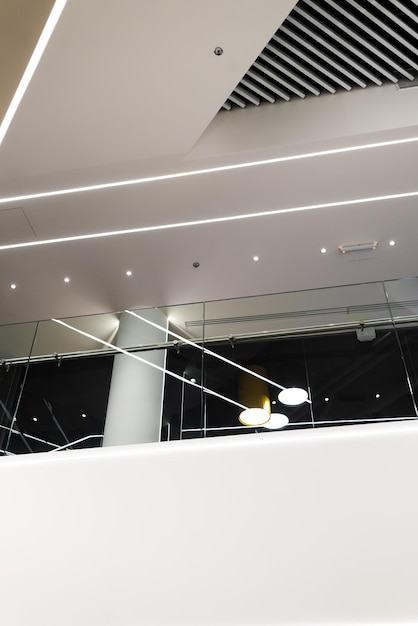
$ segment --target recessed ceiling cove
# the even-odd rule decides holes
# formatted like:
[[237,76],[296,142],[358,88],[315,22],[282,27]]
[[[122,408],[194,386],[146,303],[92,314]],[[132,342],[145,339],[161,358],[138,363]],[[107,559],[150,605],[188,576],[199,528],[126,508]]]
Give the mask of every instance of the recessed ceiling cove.
[[300,0],[294,8],[223,105],[223,109],[228,110],[267,103],[281,102],[310,96],[381,85],[385,83],[413,82],[418,76],[418,5],[412,0],[377,2],[368,2],[353,0]]

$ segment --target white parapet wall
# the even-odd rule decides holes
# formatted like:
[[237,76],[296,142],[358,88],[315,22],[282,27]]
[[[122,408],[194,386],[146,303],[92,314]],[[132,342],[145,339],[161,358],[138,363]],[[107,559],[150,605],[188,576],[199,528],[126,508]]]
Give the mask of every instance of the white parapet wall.
[[112,447],[105,449],[42,454],[0,459],[1,547],[0,585],[2,601],[2,623],[8,626],[180,626],[369,625],[402,626],[418,624],[417,566],[418,560],[418,422],[406,422],[282,432],[201,440]]

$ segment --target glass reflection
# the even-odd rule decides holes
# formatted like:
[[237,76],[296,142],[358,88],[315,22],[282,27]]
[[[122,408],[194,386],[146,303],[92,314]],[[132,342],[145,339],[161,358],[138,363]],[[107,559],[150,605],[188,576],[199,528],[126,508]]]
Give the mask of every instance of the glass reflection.
[[[100,446],[103,433],[113,356],[99,358],[65,359],[60,362],[35,363],[30,365],[21,402],[16,417],[15,426],[29,443],[33,452],[48,451],[60,448],[89,447]],[[21,437],[15,436],[8,447],[10,451],[17,454],[27,451]]]
[[[131,408],[133,420],[140,420],[150,411],[147,398],[158,397],[158,425],[161,417],[161,441],[268,432],[269,428],[243,426],[238,419],[243,408],[240,384],[243,372],[263,368],[272,413],[283,414],[290,420],[283,430],[341,425],[364,422],[415,418],[418,387],[418,279],[366,284],[161,308],[155,308],[0,327],[0,454],[14,454],[101,445],[115,362],[144,361],[147,369],[157,358],[161,381],[152,392],[147,375],[138,367],[130,377],[119,374],[126,382],[123,392],[117,384],[122,409],[115,411],[116,419],[131,402],[134,386],[137,400]],[[296,406],[280,403],[279,392],[290,387],[299,387],[308,393],[308,401]]]

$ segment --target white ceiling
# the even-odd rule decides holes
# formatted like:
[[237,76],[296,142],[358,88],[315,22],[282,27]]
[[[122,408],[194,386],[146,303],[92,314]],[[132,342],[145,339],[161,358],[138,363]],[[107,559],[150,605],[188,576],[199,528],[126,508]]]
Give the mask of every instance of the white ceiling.
[[[295,3],[291,1],[266,0],[261,4],[249,0],[157,2],[94,0],[69,0],[0,150],[0,245],[29,242],[272,211],[417,191],[418,142],[368,149],[112,188],[24,200],[23,195],[210,168],[418,136],[418,88],[400,91],[394,85],[223,113],[217,111]],[[214,223],[12,249],[0,249],[0,323],[4,323],[277,292],[416,275],[416,197],[328,207]],[[339,245],[373,240],[381,242],[375,255],[350,260],[337,253]],[[225,50],[221,57],[212,52],[217,45]],[[261,256],[258,264],[251,261],[254,254]],[[396,239],[396,246],[388,247],[388,240]],[[319,254],[324,245],[329,253]]]

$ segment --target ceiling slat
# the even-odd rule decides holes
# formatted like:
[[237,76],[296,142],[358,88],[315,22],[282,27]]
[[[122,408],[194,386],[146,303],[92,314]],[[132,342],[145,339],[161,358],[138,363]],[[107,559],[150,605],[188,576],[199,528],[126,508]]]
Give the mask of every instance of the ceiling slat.
[[233,94],[230,95],[228,99],[235,104],[241,108],[245,108],[246,107],[246,103],[245,100],[244,100],[233,93]]
[[264,90],[259,87],[252,82],[245,78],[241,80],[241,84],[242,84],[250,89],[266,100],[271,103],[275,103],[275,98],[273,97]]
[[[367,40],[356,32],[342,21],[336,18],[322,7],[315,6],[312,0],[304,0],[308,5],[332,23],[343,32],[362,46],[379,57],[388,65],[395,69],[407,78],[411,80],[415,77],[393,59],[384,53],[382,49],[379,49],[371,43],[376,37],[375,33],[371,32],[372,40]],[[357,55],[361,58],[366,59],[369,64],[390,80],[397,83],[397,77],[387,71],[385,67],[379,63],[375,62],[370,56],[366,55],[359,49],[350,45],[350,49],[354,50]]]
[[342,89],[349,91],[357,87],[365,88],[410,81],[411,85],[418,81],[418,22],[418,0],[389,0],[385,2],[377,0],[298,0],[292,11],[273,36],[233,92],[237,101],[227,99],[231,109],[237,106],[274,104],[277,100],[290,100],[295,97],[318,96],[325,93],[334,94]]
[[[294,81],[298,85],[302,86],[313,94],[318,96],[321,92],[313,85],[299,76],[294,72],[268,55],[261,53],[260,58],[268,64],[283,73]],[[271,51],[268,45],[267,50]]]
[[[370,73],[367,69],[352,58],[347,55],[328,41],[321,37],[314,31],[307,27],[301,22],[290,15],[287,19],[291,24],[297,27],[300,31],[304,32],[330,51],[332,51],[335,56],[347,64],[349,68],[354,67],[358,72],[364,76],[366,76],[376,84],[381,86],[382,81]],[[364,88],[367,86],[367,82],[363,82]]]
[[334,69],[360,87],[364,88],[368,85],[364,80],[339,63],[336,59],[329,54],[325,54],[323,51],[309,43],[309,42],[301,37],[295,32],[288,28],[283,26],[280,30],[295,41],[330,65]]
[[264,66],[260,62],[255,62],[252,66],[264,73],[271,78],[275,80],[282,85],[297,95],[301,98],[305,97],[306,93],[294,85],[290,83],[280,76],[277,75],[277,73]]
[[395,23],[408,33],[410,35],[416,39],[418,39],[418,30],[412,28],[407,24],[400,18],[388,9],[386,5],[382,5],[378,2],[374,0],[368,0],[369,3],[380,11],[394,23]]
[[418,23],[418,16],[416,15],[401,2],[398,0],[392,0],[392,3],[397,7],[406,15],[412,20]]
[[[332,39],[337,42],[346,49],[353,55],[361,59],[366,65],[374,67],[376,69],[382,74],[394,82],[397,82],[396,76],[388,72],[381,66],[375,62],[367,55],[354,46],[337,32],[329,28],[322,22],[316,19],[298,6],[294,8],[301,16],[308,20],[313,24],[321,31],[326,34]],[[362,71],[374,82],[379,85],[381,85],[382,81],[368,69]]]
[[283,99],[289,101],[291,96],[286,92],[277,88],[275,85],[255,72],[251,70],[246,75],[258,82]]
[[[346,0],[351,6],[364,15],[375,24],[385,31],[396,40],[404,47],[408,49],[415,54],[417,54],[417,47],[411,44],[399,31],[399,29],[396,31],[392,28],[385,22],[376,15],[371,13],[365,6],[356,0]],[[418,7],[418,0],[414,0],[417,5]]]
[[236,93],[243,98],[247,99],[255,105],[258,106],[260,105],[260,99],[253,94],[247,89],[245,89],[239,85],[235,90],[235,94]]
[[330,84],[325,81],[319,76],[310,70],[305,66],[302,65],[288,55],[284,53],[280,50],[269,44],[266,48],[274,53],[278,57],[302,73],[302,74],[307,76],[330,92],[335,94],[336,90]]
[[273,35],[273,40],[281,46],[289,50],[294,54],[305,61],[309,64],[316,68],[320,73],[329,77],[333,81],[345,89],[349,91],[351,88],[350,84],[345,81],[341,80],[336,74],[330,71],[322,64],[310,57],[301,50],[291,44],[283,38],[277,35]]
[[[375,40],[380,42],[386,49],[391,51],[396,56],[402,59],[411,67],[418,69],[418,64],[411,58],[406,56],[402,51],[380,35],[376,30],[370,28],[365,24],[347,11],[333,0],[324,0],[331,6],[349,20],[353,22],[357,27],[361,29],[369,35]],[[408,79],[413,80],[414,76],[394,61],[393,59],[386,57],[391,64],[396,69]],[[385,58],[381,52],[380,53],[382,58]]]

